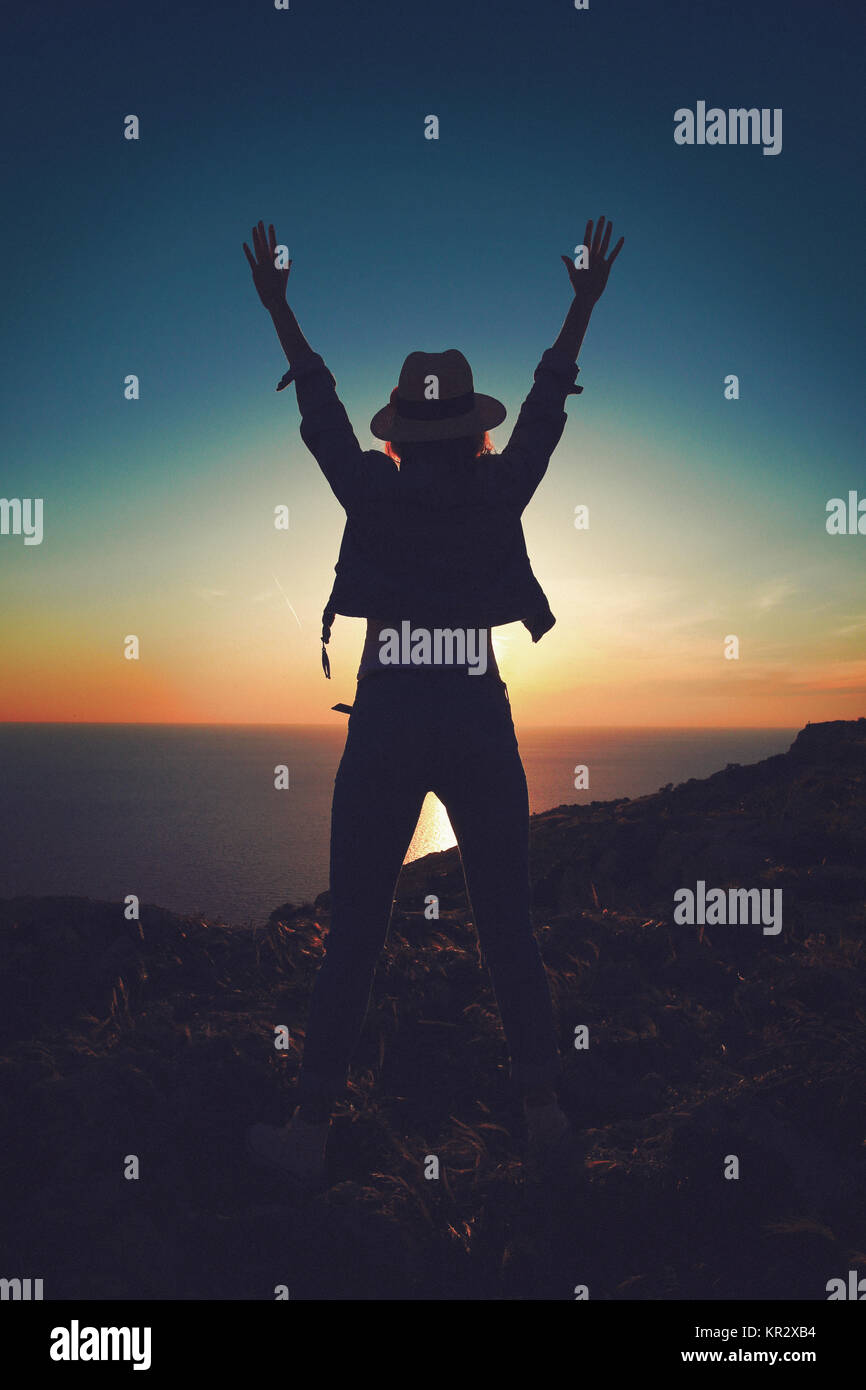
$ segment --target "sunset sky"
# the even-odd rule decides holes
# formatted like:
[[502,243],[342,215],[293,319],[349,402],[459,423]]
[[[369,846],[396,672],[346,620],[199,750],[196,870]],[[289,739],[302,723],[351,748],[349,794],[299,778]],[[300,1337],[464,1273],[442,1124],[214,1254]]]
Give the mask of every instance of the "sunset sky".
[[[1,497],[44,498],[43,544],[0,535],[0,720],[332,723],[334,702],[352,700],[364,622],[338,616],[330,645],[332,681],[320,670],[320,615],[331,586],[344,515],[300,438],[294,388],[275,394],[286,363],[240,248],[255,220],[272,221],[294,260],[288,296],[307,338],[330,366],[363,448],[381,447],[368,430],[410,351],[459,347],[471,361],[477,389],[500,397],[509,413],[492,438],[503,448],[540,355],[558,333],[572,293],[560,257],[579,244],[586,220],[604,213],[627,239],[579,357],[584,395],[568,399],[565,435],[524,518],[529,553],[558,623],[536,646],[520,623],[496,631],[495,645],[517,719],[529,724],[795,726],[866,713],[866,535],[828,536],[827,500],[865,492],[862,205],[862,53],[853,7],[770,2],[558,3],[417,6],[292,0],[290,10],[238,4],[31,6],[7,39],[6,280]],[[783,151],[674,144],[674,111],[706,104],[783,109]],[[123,400],[127,373],[141,377],[141,400]],[[140,141],[122,138],[126,114],[140,116]],[[289,505],[290,531],[274,531],[273,508]],[[141,660],[123,660],[123,638],[139,636]],[[723,399],[725,374],[739,375],[740,400]],[[575,505],[589,506],[589,531],[573,528]],[[740,637],[740,660],[723,659],[727,635]],[[439,141],[423,138],[428,113],[440,117]]]

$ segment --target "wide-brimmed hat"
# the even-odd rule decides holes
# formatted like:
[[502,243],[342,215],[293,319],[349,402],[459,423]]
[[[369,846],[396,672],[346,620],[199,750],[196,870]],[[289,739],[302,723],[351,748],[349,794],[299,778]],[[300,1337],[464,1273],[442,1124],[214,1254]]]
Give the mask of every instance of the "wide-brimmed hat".
[[459,350],[451,349],[441,353],[412,352],[405,359],[390,403],[377,412],[369,426],[375,438],[396,442],[407,442],[454,438],[483,432],[501,423],[507,414],[503,404],[493,397],[474,391],[472,371],[468,361]]

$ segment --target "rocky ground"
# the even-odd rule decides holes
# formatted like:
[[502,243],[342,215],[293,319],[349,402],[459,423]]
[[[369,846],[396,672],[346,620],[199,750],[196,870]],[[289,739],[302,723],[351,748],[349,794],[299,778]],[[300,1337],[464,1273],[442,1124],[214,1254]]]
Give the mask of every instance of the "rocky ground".
[[[580,1138],[571,1157],[537,1189],[523,1183],[521,1122],[508,1097],[503,1036],[477,949],[456,850],[406,867],[349,1092],[333,1126],[327,1190],[300,1202],[248,1164],[241,1140],[250,1121],[285,1118],[298,1068],[308,995],[328,927],[328,898],[281,908],[255,933],[143,906],[140,923],[124,921],[122,906],[71,897],[0,901],[0,1275],[43,1278],[45,1298],[271,1299],[277,1284],[304,1299],[572,1299],[579,1283],[596,1299],[825,1299],[828,1279],[866,1272],[866,980],[866,720],[806,726],[788,753],[637,799],[559,808],[532,818],[535,919],[558,1013],[566,1068],[562,1097]],[[673,921],[673,893],[702,879],[709,886],[782,887],[785,925],[776,937],[755,926],[682,926]],[[290,1028],[291,1050],[276,1052],[273,1029]],[[574,1050],[574,1025],[588,1024],[590,1046]],[[424,898],[440,899],[440,920],[424,920]],[[428,1153],[440,1158],[440,1180],[423,1177]],[[727,1155],[739,1157],[740,1179],[723,1178]],[[123,1178],[124,1159],[139,1158],[139,1180]]]

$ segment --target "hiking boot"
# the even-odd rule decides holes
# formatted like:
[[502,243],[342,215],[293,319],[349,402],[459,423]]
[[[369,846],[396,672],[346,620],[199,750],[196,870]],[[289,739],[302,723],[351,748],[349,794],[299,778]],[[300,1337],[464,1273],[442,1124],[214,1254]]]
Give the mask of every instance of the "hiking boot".
[[527,1131],[525,1170],[526,1177],[531,1181],[537,1182],[552,1174],[567,1160],[572,1151],[575,1135],[567,1116],[555,1101],[541,1106],[524,1106]]
[[292,1187],[300,1191],[311,1191],[322,1185],[325,1175],[325,1151],[331,1119],[315,1124],[307,1123],[296,1113],[288,1123],[280,1127],[260,1123],[252,1125],[246,1132],[246,1148],[251,1159],[260,1166],[269,1168],[287,1179]]

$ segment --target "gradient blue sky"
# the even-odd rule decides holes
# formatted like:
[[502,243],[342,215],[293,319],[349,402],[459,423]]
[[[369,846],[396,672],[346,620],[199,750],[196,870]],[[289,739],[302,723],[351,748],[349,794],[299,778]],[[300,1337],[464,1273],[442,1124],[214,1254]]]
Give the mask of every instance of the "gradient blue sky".
[[[333,721],[330,703],[350,698],[363,625],[338,618],[331,647],[336,679],[322,680],[317,638],[344,517],[300,439],[294,391],[273,391],[286,365],[240,250],[254,220],[273,221],[294,260],[288,295],[306,335],[330,365],[363,447],[379,447],[367,428],[410,350],[459,347],[472,361],[477,388],[501,397],[509,413],[493,440],[502,448],[540,355],[557,334],[571,295],[561,256],[580,242],[586,218],[606,214],[627,240],[579,357],[584,395],[569,400],[567,432],[524,522],[533,563],[559,622],[537,648],[519,626],[497,636],[503,674],[523,688],[522,716],[539,723],[779,724],[864,713],[865,537],[827,537],[826,499],[866,485],[863,462],[862,17],[853,6],[768,2],[569,3],[406,6],[294,0],[286,13],[261,4],[39,5],[6,26],[3,67],[7,111],[2,495],[44,497],[47,535],[39,548],[0,538],[5,666],[0,718]],[[710,105],[783,108],[783,152],[675,145],[673,112],[702,99]],[[142,636],[142,663],[119,662],[124,633]],[[272,533],[275,503],[290,505],[290,534]],[[740,634],[741,662],[721,662],[722,639]],[[141,402],[122,400],[125,373],[141,376]],[[573,531],[574,504],[590,505],[590,532]],[[740,375],[741,400],[722,399],[725,373]],[[123,116],[140,116],[141,140],[123,140]],[[439,115],[440,140],[423,139],[424,115]]]

